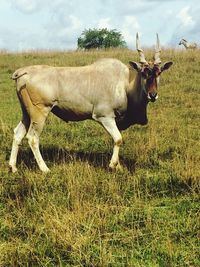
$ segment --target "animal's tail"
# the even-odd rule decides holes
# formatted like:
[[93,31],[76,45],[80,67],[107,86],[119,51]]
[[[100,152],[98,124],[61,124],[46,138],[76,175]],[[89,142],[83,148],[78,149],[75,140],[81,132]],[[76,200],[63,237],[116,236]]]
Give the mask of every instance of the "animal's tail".
[[26,73],[28,72],[21,72],[21,74],[18,70],[14,72],[11,78],[11,79],[16,80],[24,75],[28,74]]

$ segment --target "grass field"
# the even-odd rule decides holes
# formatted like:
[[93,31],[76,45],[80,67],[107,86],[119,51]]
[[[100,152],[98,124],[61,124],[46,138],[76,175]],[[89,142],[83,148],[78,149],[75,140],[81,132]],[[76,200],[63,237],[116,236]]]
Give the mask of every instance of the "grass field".
[[[111,138],[97,122],[89,121],[67,124],[52,115],[48,117],[46,125],[41,137],[41,151],[47,164],[52,171],[45,175],[39,171],[26,140],[23,141],[18,158],[18,173],[12,174],[8,172],[8,161],[12,143],[13,129],[21,118],[21,110],[16,96],[14,83],[9,77],[19,67],[35,64],[48,64],[56,66],[75,66],[89,64],[102,57],[115,57],[127,64],[129,60],[138,61],[137,53],[129,50],[118,50],[83,52],[34,52],[19,54],[0,53],[0,217],[0,266],[109,266],[117,267],[126,266],[141,267],[200,266],[200,162],[200,50],[193,52],[170,50],[162,51],[162,62],[171,60],[175,63],[170,69],[162,74],[159,91],[159,99],[154,103],[150,103],[148,107],[149,124],[145,126],[133,126],[122,133],[124,142],[120,151],[120,156],[124,169],[124,173],[114,173],[109,171],[108,167],[113,145]],[[146,57],[152,57],[152,50],[147,50]]]

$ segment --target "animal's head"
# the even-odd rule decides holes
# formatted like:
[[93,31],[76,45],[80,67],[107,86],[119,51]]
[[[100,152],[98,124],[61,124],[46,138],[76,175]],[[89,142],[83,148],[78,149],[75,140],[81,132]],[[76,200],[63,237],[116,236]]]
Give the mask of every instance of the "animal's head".
[[165,62],[162,66],[160,56],[161,49],[158,35],[157,33],[157,41],[156,45],[154,58],[153,62],[147,62],[143,51],[140,47],[138,33],[136,35],[136,47],[140,57],[140,59],[139,63],[137,62],[129,61],[130,66],[138,72],[141,76],[141,86],[146,96],[148,101],[155,102],[155,101],[158,97],[158,90],[159,78],[162,72],[168,69],[174,63],[170,61],[169,62]]
[[181,45],[185,43],[187,43],[187,41],[186,40],[182,38],[179,43],[179,45]]

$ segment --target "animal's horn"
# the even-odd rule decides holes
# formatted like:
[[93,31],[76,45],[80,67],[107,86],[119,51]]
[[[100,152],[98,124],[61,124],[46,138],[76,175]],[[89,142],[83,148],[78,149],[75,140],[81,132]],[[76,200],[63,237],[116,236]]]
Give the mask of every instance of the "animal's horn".
[[160,54],[161,50],[159,38],[157,33],[156,35],[157,39],[155,50],[154,60],[154,64],[157,65],[161,63]]
[[140,46],[139,41],[139,36],[137,31],[136,38],[136,48],[139,54],[140,58],[139,62],[143,64],[148,64],[145,58],[144,52],[143,51]]

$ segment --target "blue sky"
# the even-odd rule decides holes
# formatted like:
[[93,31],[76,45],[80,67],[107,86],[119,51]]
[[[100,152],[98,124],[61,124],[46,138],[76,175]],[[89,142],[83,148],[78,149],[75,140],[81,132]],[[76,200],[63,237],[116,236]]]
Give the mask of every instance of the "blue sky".
[[0,50],[5,49],[9,51],[24,51],[35,49],[72,50],[77,48],[77,39],[85,29],[94,28],[101,28],[116,29],[121,32],[130,49],[135,49],[135,35],[138,30],[141,37],[141,42],[143,47],[151,47],[154,45],[156,32],[160,33],[159,34],[162,46],[178,47],[178,43],[181,38],[196,42],[200,45],[200,0],[98,0],[21,0],[0,0]]

